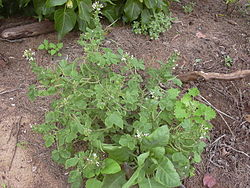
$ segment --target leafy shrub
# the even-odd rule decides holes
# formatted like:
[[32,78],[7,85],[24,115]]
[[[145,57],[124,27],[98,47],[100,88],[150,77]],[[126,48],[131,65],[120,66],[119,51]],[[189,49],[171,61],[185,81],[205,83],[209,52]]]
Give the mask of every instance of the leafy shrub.
[[87,32],[81,36],[79,43],[84,48],[85,56],[71,63],[63,60],[54,68],[48,69],[41,67],[36,64],[31,51],[25,51],[25,55],[31,62],[32,71],[36,73],[41,86],[31,86],[29,96],[33,99],[38,96],[44,96],[57,95],[57,99],[52,102],[51,106],[52,110],[46,113],[44,123],[35,127],[35,130],[43,134],[46,147],[53,147],[52,159],[70,170],[68,182],[74,187],[80,187],[83,183],[83,178],[87,178],[86,188],[106,188],[128,188],[137,183],[141,188],[152,187],[175,187],[180,185],[182,179],[194,173],[193,164],[201,161],[200,156],[205,144],[201,139],[207,137],[207,133],[211,128],[209,121],[215,116],[215,112],[209,107],[194,100],[199,93],[195,87],[184,94],[180,94],[180,89],[174,88],[175,84],[181,85],[180,81],[170,73],[178,56],[177,52],[171,56],[166,64],[161,63],[161,69],[145,68],[143,61],[131,56],[120,49],[115,52],[108,48],[101,47],[104,32],[101,27],[98,16],[99,12],[97,8],[94,14],[95,30],[87,28]]
[[[77,25],[78,29],[81,31],[85,31],[87,27],[94,29],[93,10],[92,3],[94,7],[95,5],[94,0],[27,0],[14,0],[10,1],[6,0],[0,0],[0,6],[2,3],[4,7],[0,11],[0,15],[7,15],[13,12],[20,12],[20,8],[32,8],[31,14],[36,14],[40,20],[44,18],[48,18],[55,21],[55,27],[58,32],[60,39]],[[120,19],[127,23],[138,20],[144,24],[148,24],[153,16],[157,13],[168,14],[168,2],[163,0],[100,0],[101,4],[104,8],[103,7],[102,14],[111,22],[113,22]],[[6,14],[5,10],[12,11],[7,13]]]

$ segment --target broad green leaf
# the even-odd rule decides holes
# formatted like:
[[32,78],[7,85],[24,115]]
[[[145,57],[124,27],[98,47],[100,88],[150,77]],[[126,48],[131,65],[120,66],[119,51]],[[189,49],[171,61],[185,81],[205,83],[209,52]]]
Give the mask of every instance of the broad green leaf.
[[141,20],[142,24],[146,24],[149,23],[151,19],[151,15],[149,10],[147,9],[143,9],[142,13],[141,14]]
[[124,171],[121,171],[115,174],[108,175],[104,175],[103,183],[102,188],[121,188],[124,183],[125,185],[126,179],[125,180],[125,175]]
[[113,127],[111,126],[115,125],[121,128],[122,130],[123,128],[123,124],[122,115],[121,117],[120,113],[116,112],[111,113],[105,120],[105,123],[107,127]]
[[70,167],[76,166],[79,160],[77,157],[75,157],[73,158],[67,159],[65,163],[65,168],[68,169]]
[[136,139],[131,136],[127,134],[126,135],[122,135],[119,141],[119,144],[122,146],[128,147],[130,150],[134,150],[136,142]]
[[92,179],[88,179],[86,183],[86,188],[101,188],[102,186],[102,182],[94,178],[90,178]]
[[142,147],[145,148],[150,149],[155,147],[166,146],[168,144],[169,138],[169,129],[167,125],[165,125],[158,128],[152,133],[148,136],[143,139],[142,143]]
[[106,144],[102,146],[104,151],[108,152],[110,158],[111,158],[117,161],[122,162],[127,161],[129,158],[129,149],[126,147],[113,146],[108,144]]
[[137,19],[141,12],[143,8],[143,4],[141,3],[137,0],[127,0],[127,1],[124,8],[125,16],[127,17],[128,21],[132,21],[136,19]]
[[141,154],[137,157],[138,165],[141,166],[143,165],[145,161],[148,157],[149,156],[149,152],[148,152]]
[[165,188],[167,187],[159,183],[155,180],[152,178],[144,178],[139,184],[139,188]]
[[121,168],[119,164],[114,160],[110,158],[106,158],[103,162],[104,162],[104,167],[101,171],[102,174],[114,174],[122,170],[121,169]]
[[59,152],[61,157],[65,159],[66,159],[70,158],[71,154],[68,150],[60,150]]
[[85,21],[89,23],[91,19],[92,2],[91,0],[77,0],[78,9],[79,11],[79,15],[80,19]]
[[76,15],[73,9],[69,9],[59,8],[61,9],[57,9],[54,14],[55,26],[55,28],[59,35],[59,39],[63,38],[62,37],[73,29],[76,23]]
[[119,19],[120,15],[120,9],[122,5],[123,4],[119,4],[118,2],[118,4],[114,6],[115,5],[110,5],[106,6],[103,10],[102,8],[102,13],[109,21],[111,23],[115,22],[115,20]]
[[167,187],[176,187],[181,185],[180,177],[176,171],[173,164],[172,163],[168,158],[165,158],[159,165],[156,170],[155,179],[158,183],[165,185]]
[[153,9],[157,8],[157,0],[144,0],[144,2],[147,8],[149,9]]
[[144,166],[139,166],[130,178],[122,187],[123,188],[129,188],[133,185],[134,185],[138,183],[137,180],[143,167],[145,166],[143,165]]
[[48,7],[52,7],[62,5],[66,3],[68,1],[66,0],[47,0],[46,3],[47,8]]

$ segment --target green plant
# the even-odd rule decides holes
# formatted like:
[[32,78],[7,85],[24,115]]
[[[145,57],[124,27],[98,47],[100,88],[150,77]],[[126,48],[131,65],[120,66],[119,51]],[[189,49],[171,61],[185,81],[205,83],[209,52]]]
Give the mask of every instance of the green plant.
[[233,63],[233,59],[228,55],[227,54],[224,58],[225,65],[228,67],[231,67]]
[[149,18],[149,22],[148,20],[140,22],[138,21],[134,21],[132,25],[133,29],[133,32],[137,33],[135,34],[140,34],[149,35],[151,39],[157,39],[159,38],[159,34],[164,32],[171,27],[171,21],[175,20],[175,18],[173,18],[170,16],[166,16],[164,13],[160,12],[161,13],[157,13],[153,16]]
[[187,5],[182,6],[184,11],[186,14],[190,14],[192,11],[193,13],[194,7],[196,4],[195,2],[190,2],[186,4]]
[[61,56],[63,55],[59,52],[63,47],[63,43],[61,42],[56,44],[48,41],[49,40],[44,40],[43,43],[38,46],[38,49],[41,50],[46,50],[50,55],[54,55],[56,54],[57,56]]
[[97,9],[94,14],[96,30],[87,29],[86,33],[81,36],[79,43],[84,49],[86,55],[71,63],[63,60],[54,68],[49,69],[38,66],[30,51],[25,51],[26,58],[30,61],[32,69],[36,74],[40,84],[37,88],[34,84],[30,88],[29,95],[32,100],[38,96],[45,96],[56,95],[57,99],[52,102],[51,111],[46,113],[44,123],[35,127],[35,130],[43,134],[46,147],[53,146],[52,159],[70,170],[68,181],[72,187],[80,187],[83,183],[83,178],[87,179],[85,188],[127,188],[137,184],[140,188],[153,187],[175,187],[180,185],[183,178],[194,174],[193,164],[201,161],[200,155],[206,145],[201,139],[206,137],[212,126],[208,121],[215,117],[215,112],[209,107],[194,100],[199,93],[198,89],[194,88],[189,90],[186,94],[181,94],[179,89],[173,87],[182,83],[171,74],[171,70],[179,54],[175,53],[169,58],[168,63],[161,63],[161,69],[145,68],[143,61],[139,60],[120,49],[115,52],[108,48],[101,47],[104,32],[100,24]]

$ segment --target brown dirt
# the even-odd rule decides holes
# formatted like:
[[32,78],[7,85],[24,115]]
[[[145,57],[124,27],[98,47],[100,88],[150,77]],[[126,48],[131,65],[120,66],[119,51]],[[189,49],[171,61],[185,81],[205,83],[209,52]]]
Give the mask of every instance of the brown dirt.
[[[107,36],[104,45],[113,48],[120,47],[137,57],[145,60],[148,65],[155,66],[157,60],[166,61],[170,54],[178,50],[181,56],[175,69],[175,74],[196,70],[200,71],[226,73],[250,68],[250,16],[241,6],[242,0],[235,8],[230,6],[229,11],[233,10],[231,14],[227,13],[225,4],[220,0],[197,1],[194,11],[188,15],[183,13],[182,6],[188,1],[184,1],[180,4],[172,4],[173,15],[179,18],[170,30],[160,36],[159,40],[151,41],[149,37],[136,35],[132,33],[130,28],[126,26],[120,26],[111,30]],[[67,183],[67,171],[50,160],[50,150],[44,147],[41,136],[31,131],[31,125],[43,122],[44,113],[49,110],[49,98],[41,98],[34,102],[29,101],[27,95],[28,85],[36,83],[36,79],[28,64],[22,56],[25,49],[35,49],[45,39],[56,42],[56,34],[52,33],[15,42],[0,41],[0,142],[0,183],[15,188],[63,188],[70,187]],[[183,181],[187,188],[202,188],[202,178],[208,172],[217,179],[217,188],[250,188],[250,123],[244,119],[244,115],[250,114],[250,77],[236,81],[198,81],[185,84],[184,89],[195,86],[200,89],[201,95],[209,101],[216,109],[226,113],[229,117],[219,113],[213,122],[214,128],[211,133],[211,138],[208,142],[207,148],[203,155],[203,162],[197,165],[196,176]],[[64,40],[63,58],[73,59],[83,52],[76,42],[79,33],[71,33]],[[51,58],[46,53],[38,51],[36,56],[40,65],[47,66],[57,63],[60,58]],[[232,66],[226,66],[224,60],[226,55],[230,56],[233,60]],[[2,54],[8,60],[7,64],[3,59]]]

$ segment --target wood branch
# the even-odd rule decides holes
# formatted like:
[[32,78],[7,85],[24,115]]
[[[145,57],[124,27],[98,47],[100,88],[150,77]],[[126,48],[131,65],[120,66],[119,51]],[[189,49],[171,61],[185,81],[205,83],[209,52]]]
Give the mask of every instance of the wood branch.
[[185,73],[178,76],[177,77],[183,82],[195,81],[201,78],[205,79],[206,80],[232,80],[244,78],[250,76],[250,70],[240,70],[235,72],[226,74],[220,73],[216,73],[210,72],[212,73],[206,73],[202,71],[197,71]]
[[24,38],[29,37],[35,36],[37,35],[49,33],[55,31],[54,27],[54,23],[49,21],[43,21],[41,22],[37,22],[29,24],[19,26],[6,29],[1,32],[0,37],[4,39],[8,39],[8,40]]

